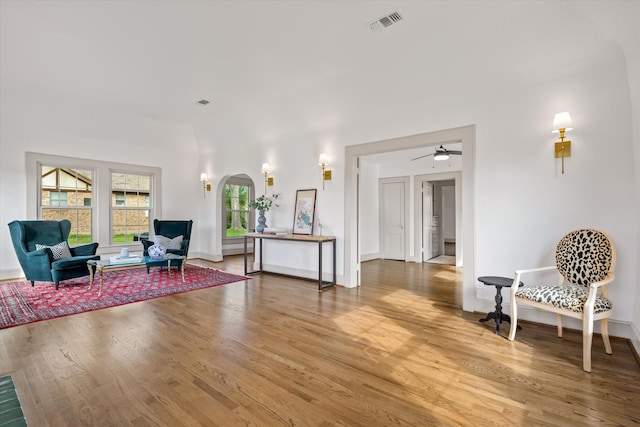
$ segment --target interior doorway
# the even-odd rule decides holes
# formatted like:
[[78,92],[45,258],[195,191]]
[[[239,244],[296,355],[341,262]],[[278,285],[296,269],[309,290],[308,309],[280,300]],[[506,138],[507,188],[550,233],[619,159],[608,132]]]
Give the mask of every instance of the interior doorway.
[[439,180],[429,178],[421,181],[422,193],[422,235],[423,255],[422,262],[462,266],[457,261],[457,235],[456,231],[459,227],[456,214],[455,179]]
[[[360,285],[360,243],[361,233],[360,226],[359,187],[359,160],[360,156],[425,147],[432,147],[454,142],[462,144],[462,170],[455,192],[459,193],[462,201],[456,209],[460,216],[456,242],[457,250],[457,263],[465,259],[465,267],[463,273],[463,311],[473,311],[475,303],[475,258],[473,250],[475,243],[474,210],[475,212],[474,193],[475,125],[456,128],[345,147],[345,205],[344,286],[355,287]],[[466,236],[463,243],[461,239],[462,235]],[[422,215],[422,207],[420,206],[420,218]],[[464,203],[464,213],[461,208]],[[422,241],[421,235],[418,239]]]
[[408,249],[409,211],[408,205],[410,180],[409,182],[409,177],[398,177],[394,178],[380,178],[378,186],[379,196],[379,253],[381,259],[390,259],[403,261],[407,261]]

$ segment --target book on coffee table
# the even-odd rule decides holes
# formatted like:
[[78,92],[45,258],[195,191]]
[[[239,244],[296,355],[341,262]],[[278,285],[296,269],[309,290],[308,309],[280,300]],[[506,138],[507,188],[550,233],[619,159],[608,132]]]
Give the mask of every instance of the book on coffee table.
[[141,263],[142,261],[142,257],[134,255],[131,255],[126,257],[116,256],[110,256],[109,260],[111,264],[122,264],[137,263]]

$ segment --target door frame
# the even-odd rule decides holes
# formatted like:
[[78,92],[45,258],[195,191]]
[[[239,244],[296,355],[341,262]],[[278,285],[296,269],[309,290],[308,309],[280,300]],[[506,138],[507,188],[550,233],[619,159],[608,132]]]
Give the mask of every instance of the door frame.
[[[457,171],[453,172],[448,172],[429,174],[414,175],[414,218],[415,224],[423,224],[424,219],[422,215],[421,202],[422,204],[422,193],[421,182],[426,181],[431,183],[439,181],[445,181],[454,180],[455,192],[455,211],[456,233],[456,260],[455,265],[459,267],[463,266],[463,258],[465,243],[463,236],[464,221],[462,207],[463,199],[462,184],[462,171]],[[422,229],[419,236],[417,232],[415,236],[414,246],[416,254],[416,259],[422,261],[424,248],[422,245]]]
[[355,287],[360,286],[359,231],[359,197],[353,197],[358,195],[359,156],[423,147],[437,146],[454,141],[462,143],[462,177],[461,181],[462,201],[461,207],[463,218],[460,229],[465,239],[463,254],[465,265],[463,272],[463,310],[471,312],[475,309],[475,279],[476,275],[475,266],[475,140],[476,131],[474,124],[460,127],[426,133],[347,146],[345,148],[345,179],[344,204],[345,208],[344,227],[344,287]]

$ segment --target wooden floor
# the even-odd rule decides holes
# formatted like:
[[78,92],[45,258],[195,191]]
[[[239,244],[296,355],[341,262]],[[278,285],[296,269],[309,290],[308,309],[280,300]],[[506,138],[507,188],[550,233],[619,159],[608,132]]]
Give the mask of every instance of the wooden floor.
[[[555,327],[524,323],[514,343],[506,339],[507,330],[495,336],[493,322],[478,323],[483,314],[461,312],[461,269],[453,266],[385,261],[363,263],[363,286],[356,289],[337,288],[318,293],[316,283],[267,274],[223,286],[7,329],[0,331],[0,376],[12,374],[29,426],[425,426],[638,425],[640,421],[640,369],[626,340],[612,339],[613,355],[606,355],[600,337],[594,337],[592,374],[581,371],[581,333],[566,330],[564,338],[556,338]],[[241,258],[230,257],[223,263],[195,262],[242,274]]]

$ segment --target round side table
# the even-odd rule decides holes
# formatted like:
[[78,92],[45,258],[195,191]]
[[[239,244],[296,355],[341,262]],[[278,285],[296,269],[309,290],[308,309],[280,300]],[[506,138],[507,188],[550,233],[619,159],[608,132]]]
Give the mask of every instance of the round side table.
[[[483,276],[478,278],[479,281],[488,286],[496,286],[495,307],[495,311],[487,314],[485,318],[478,320],[481,322],[485,322],[491,319],[494,319],[496,323],[496,328],[495,333],[499,335],[500,326],[503,321],[511,323],[511,319],[509,315],[502,312],[502,299],[501,291],[503,287],[510,288],[513,283],[513,279],[511,278],[494,276]],[[520,282],[519,286],[523,286],[523,282]],[[517,329],[521,329],[519,324]]]

